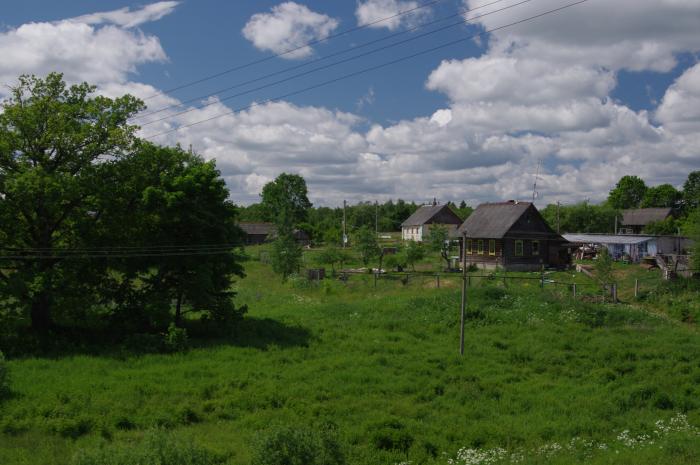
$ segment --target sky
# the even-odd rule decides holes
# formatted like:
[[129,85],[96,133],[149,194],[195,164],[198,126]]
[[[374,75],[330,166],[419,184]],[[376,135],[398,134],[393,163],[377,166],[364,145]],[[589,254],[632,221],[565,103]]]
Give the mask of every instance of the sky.
[[570,4],[577,0],[445,0],[239,1],[192,0],[152,2],[26,0],[5,4],[0,23],[0,98],[5,98],[20,74],[63,73],[67,83],[88,81],[110,98],[129,93],[143,99],[149,108],[131,121],[141,126],[139,135],[157,143],[187,147],[216,162],[229,187],[233,202],[246,205],[258,201],[262,186],[283,172],[304,175],[313,204],[335,206],[349,202],[400,199],[419,202],[464,200],[469,204],[513,199],[530,200],[539,163],[536,204],[603,201],[621,175],[638,175],[650,185],[670,183],[680,188],[690,171],[700,169],[700,7],[697,0],[590,0],[532,20],[521,21]]

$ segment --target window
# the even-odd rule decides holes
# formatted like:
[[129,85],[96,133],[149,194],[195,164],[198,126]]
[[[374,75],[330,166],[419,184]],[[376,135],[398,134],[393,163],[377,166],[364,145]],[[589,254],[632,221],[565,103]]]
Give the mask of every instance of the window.
[[472,240],[470,239],[469,238],[466,242],[466,252],[467,254],[471,254],[473,253],[472,244]]
[[489,255],[496,255],[496,241],[494,240],[489,240]]
[[515,243],[515,256],[522,256],[524,255],[523,246],[523,241],[521,240],[516,240]]
[[484,241],[482,240],[478,240],[477,245],[477,253],[479,254],[483,254],[484,252]]
[[539,241],[532,241],[532,255],[536,256],[540,254],[540,245]]

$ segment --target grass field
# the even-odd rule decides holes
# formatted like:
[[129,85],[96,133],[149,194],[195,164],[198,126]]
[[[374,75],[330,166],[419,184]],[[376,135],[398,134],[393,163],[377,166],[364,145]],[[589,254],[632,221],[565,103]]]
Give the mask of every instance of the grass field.
[[[282,284],[266,265],[253,260],[246,264],[248,277],[238,282],[238,302],[249,304],[249,314],[232,337],[218,341],[192,341],[192,349],[178,354],[138,354],[118,349],[102,355],[67,355],[9,360],[12,396],[0,404],[0,465],[82,463],[78,454],[103,449],[107,458],[122,450],[138,450],[156,429],[176,444],[189,444],[208,452],[213,463],[249,465],[260,438],[281,425],[320,431],[328,422],[334,424],[348,464],[476,464],[499,463],[552,464],[698,464],[700,458],[700,346],[695,321],[682,309],[698,305],[698,291],[678,291],[668,302],[649,291],[639,303],[623,292],[622,299],[632,304],[602,305],[571,299],[567,291],[540,290],[537,280],[504,287],[499,281],[475,280],[469,294],[465,357],[459,357],[459,280],[447,279],[438,290],[431,278],[417,278],[404,285],[398,281],[380,280],[375,289],[371,276],[355,276],[346,284],[329,279],[316,286],[299,279]],[[627,284],[640,270],[618,267],[618,277]],[[583,279],[570,273],[551,275],[559,279]]]

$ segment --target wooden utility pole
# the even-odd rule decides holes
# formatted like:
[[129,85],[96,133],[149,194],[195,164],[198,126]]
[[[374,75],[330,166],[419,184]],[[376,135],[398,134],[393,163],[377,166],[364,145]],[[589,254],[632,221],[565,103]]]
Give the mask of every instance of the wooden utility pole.
[[378,203],[379,202],[375,201],[375,234],[378,238]]
[[344,199],[343,204],[343,216],[342,225],[343,229],[342,246],[344,248],[346,248],[347,240],[346,218],[346,202]]
[[560,203],[561,202],[557,201],[557,208],[556,212],[557,216],[557,233],[560,234]]
[[466,234],[463,234],[462,261],[462,283],[461,306],[460,340],[460,355],[463,356],[464,355],[465,321],[465,314],[467,299],[467,277],[466,254],[464,248],[466,244]]

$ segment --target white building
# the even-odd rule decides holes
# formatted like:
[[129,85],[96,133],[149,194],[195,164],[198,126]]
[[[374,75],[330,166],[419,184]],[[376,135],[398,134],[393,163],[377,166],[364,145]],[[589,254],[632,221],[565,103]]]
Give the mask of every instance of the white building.
[[438,206],[435,202],[431,205],[426,205],[422,206],[407,219],[402,224],[402,239],[405,241],[414,241],[421,242],[426,239],[429,234],[431,226],[438,225],[446,227],[450,236],[455,236],[456,232],[462,221],[456,213],[446,204]]

